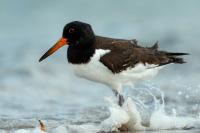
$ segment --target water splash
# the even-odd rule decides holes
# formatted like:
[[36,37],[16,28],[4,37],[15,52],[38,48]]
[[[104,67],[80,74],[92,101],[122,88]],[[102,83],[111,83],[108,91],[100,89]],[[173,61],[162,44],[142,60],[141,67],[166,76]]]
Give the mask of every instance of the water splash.
[[[148,126],[142,124],[142,118],[141,114],[137,109],[137,107],[132,99],[129,96],[125,101],[125,102],[122,107],[118,106],[118,105],[115,99],[111,98],[106,98],[107,103],[108,101],[109,106],[110,116],[99,124],[90,123],[86,124],[78,125],[69,125],[67,126],[61,125],[46,132],[53,133],[64,133],[62,132],[69,133],[90,133],[105,132],[118,131],[118,130],[122,125],[126,125],[130,131],[161,130],[170,130],[179,129],[181,130],[195,128],[200,128],[200,119],[198,118],[179,116],[176,115],[176,110],[174,110],[174,113],[170,115],[166,114],[164,107],[165,107],[164,100],[164,96],[161,92],[161,103],[157,101],[159,101],[156,97],[152,95],[154,99],[154,101],[155,107],[153,112],[151,115]],[[45,133],[45,131],[41,131],[41,128],[36,127],[38,128],[32,129],[26,129],[28,130],[22,129],[18,130],[13,133]]]

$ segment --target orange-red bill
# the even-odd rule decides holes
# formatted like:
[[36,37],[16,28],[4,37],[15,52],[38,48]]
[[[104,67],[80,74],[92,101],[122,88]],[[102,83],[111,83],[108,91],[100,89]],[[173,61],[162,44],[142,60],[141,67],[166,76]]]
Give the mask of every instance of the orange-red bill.
[[57,43],[48,50],[39,60],[39,62],[40,62],[45,59],[49,56],[51,55],[55,52],[60,48],[63,46],[68,44],[67,39],[65,38],[61,38],[61,39],[57,41]]

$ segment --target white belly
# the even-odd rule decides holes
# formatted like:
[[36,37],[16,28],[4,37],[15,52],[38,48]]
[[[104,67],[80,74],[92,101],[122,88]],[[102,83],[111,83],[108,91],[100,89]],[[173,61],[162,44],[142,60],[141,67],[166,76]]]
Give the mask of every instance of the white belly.
[[[161,69],[161,67],[156,67],[148,65],[144,65],[141,63],[137,64],[134,68],[129,68],[126,70],[116,74],[114,74],[105,66],[99,61],[101,56],[111,51],[109,50],[105,50],[99,49],[95,51],[95,53],[91,59],[89,63],[85,64],[80,64],[76,65],[72,64],[72,66],[76,75],[80,77],[81,77],[94,81],[105,84],[112,88],[113,89],[118,91],[119,93],[121,90],[123,85],[134,85],[137,81],[147,79],[152,77],[156,75],[159,69]],[[147,69],[150,67],[154,67],[155,68]]]

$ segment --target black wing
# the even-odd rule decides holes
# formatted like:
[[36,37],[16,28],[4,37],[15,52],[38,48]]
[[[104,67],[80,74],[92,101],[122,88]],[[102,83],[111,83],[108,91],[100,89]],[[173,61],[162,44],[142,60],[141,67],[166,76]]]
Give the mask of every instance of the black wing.
[[129,67],[134,67],[139,61],[136,56],[133,55],[131,50],[128,49],[123,51],[122,50],[118,50],[112,51],[106,54],[100,58],[100,61],[106,66],[114,73],[118,73],[122,71],[127,69]]
[[118,73],[129,68],[134,68],[136,64],[140,63],[147,64],[145,63],[152,64],[159,66],[165,65],[171,63],[178,63],[180,64],[185,63],[182,58],[176,56],[187,55],[187,53],[171,53],[163,51],[158,51],[158,45],[157,41],[152,47],[142,47],[137,45],[137,41],[135,40],[127,40],[113,39],[109,38],[97,37],[96,44],[96,48],[99,49],[108,49],[111,51],[100,58],[100,61],[114,73]]

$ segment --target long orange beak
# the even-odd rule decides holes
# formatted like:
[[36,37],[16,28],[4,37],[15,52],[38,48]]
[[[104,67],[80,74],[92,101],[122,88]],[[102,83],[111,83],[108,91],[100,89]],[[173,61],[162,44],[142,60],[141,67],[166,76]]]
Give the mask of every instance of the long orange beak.
[[47,51],[39,60],[39,62],[43,61],[45,59],[49,56],[53,54],[55,52],[60,48],[63,46],[68,44],[67,39],[65,38],[60,38],[62,39],[58,40],[58,42]]

